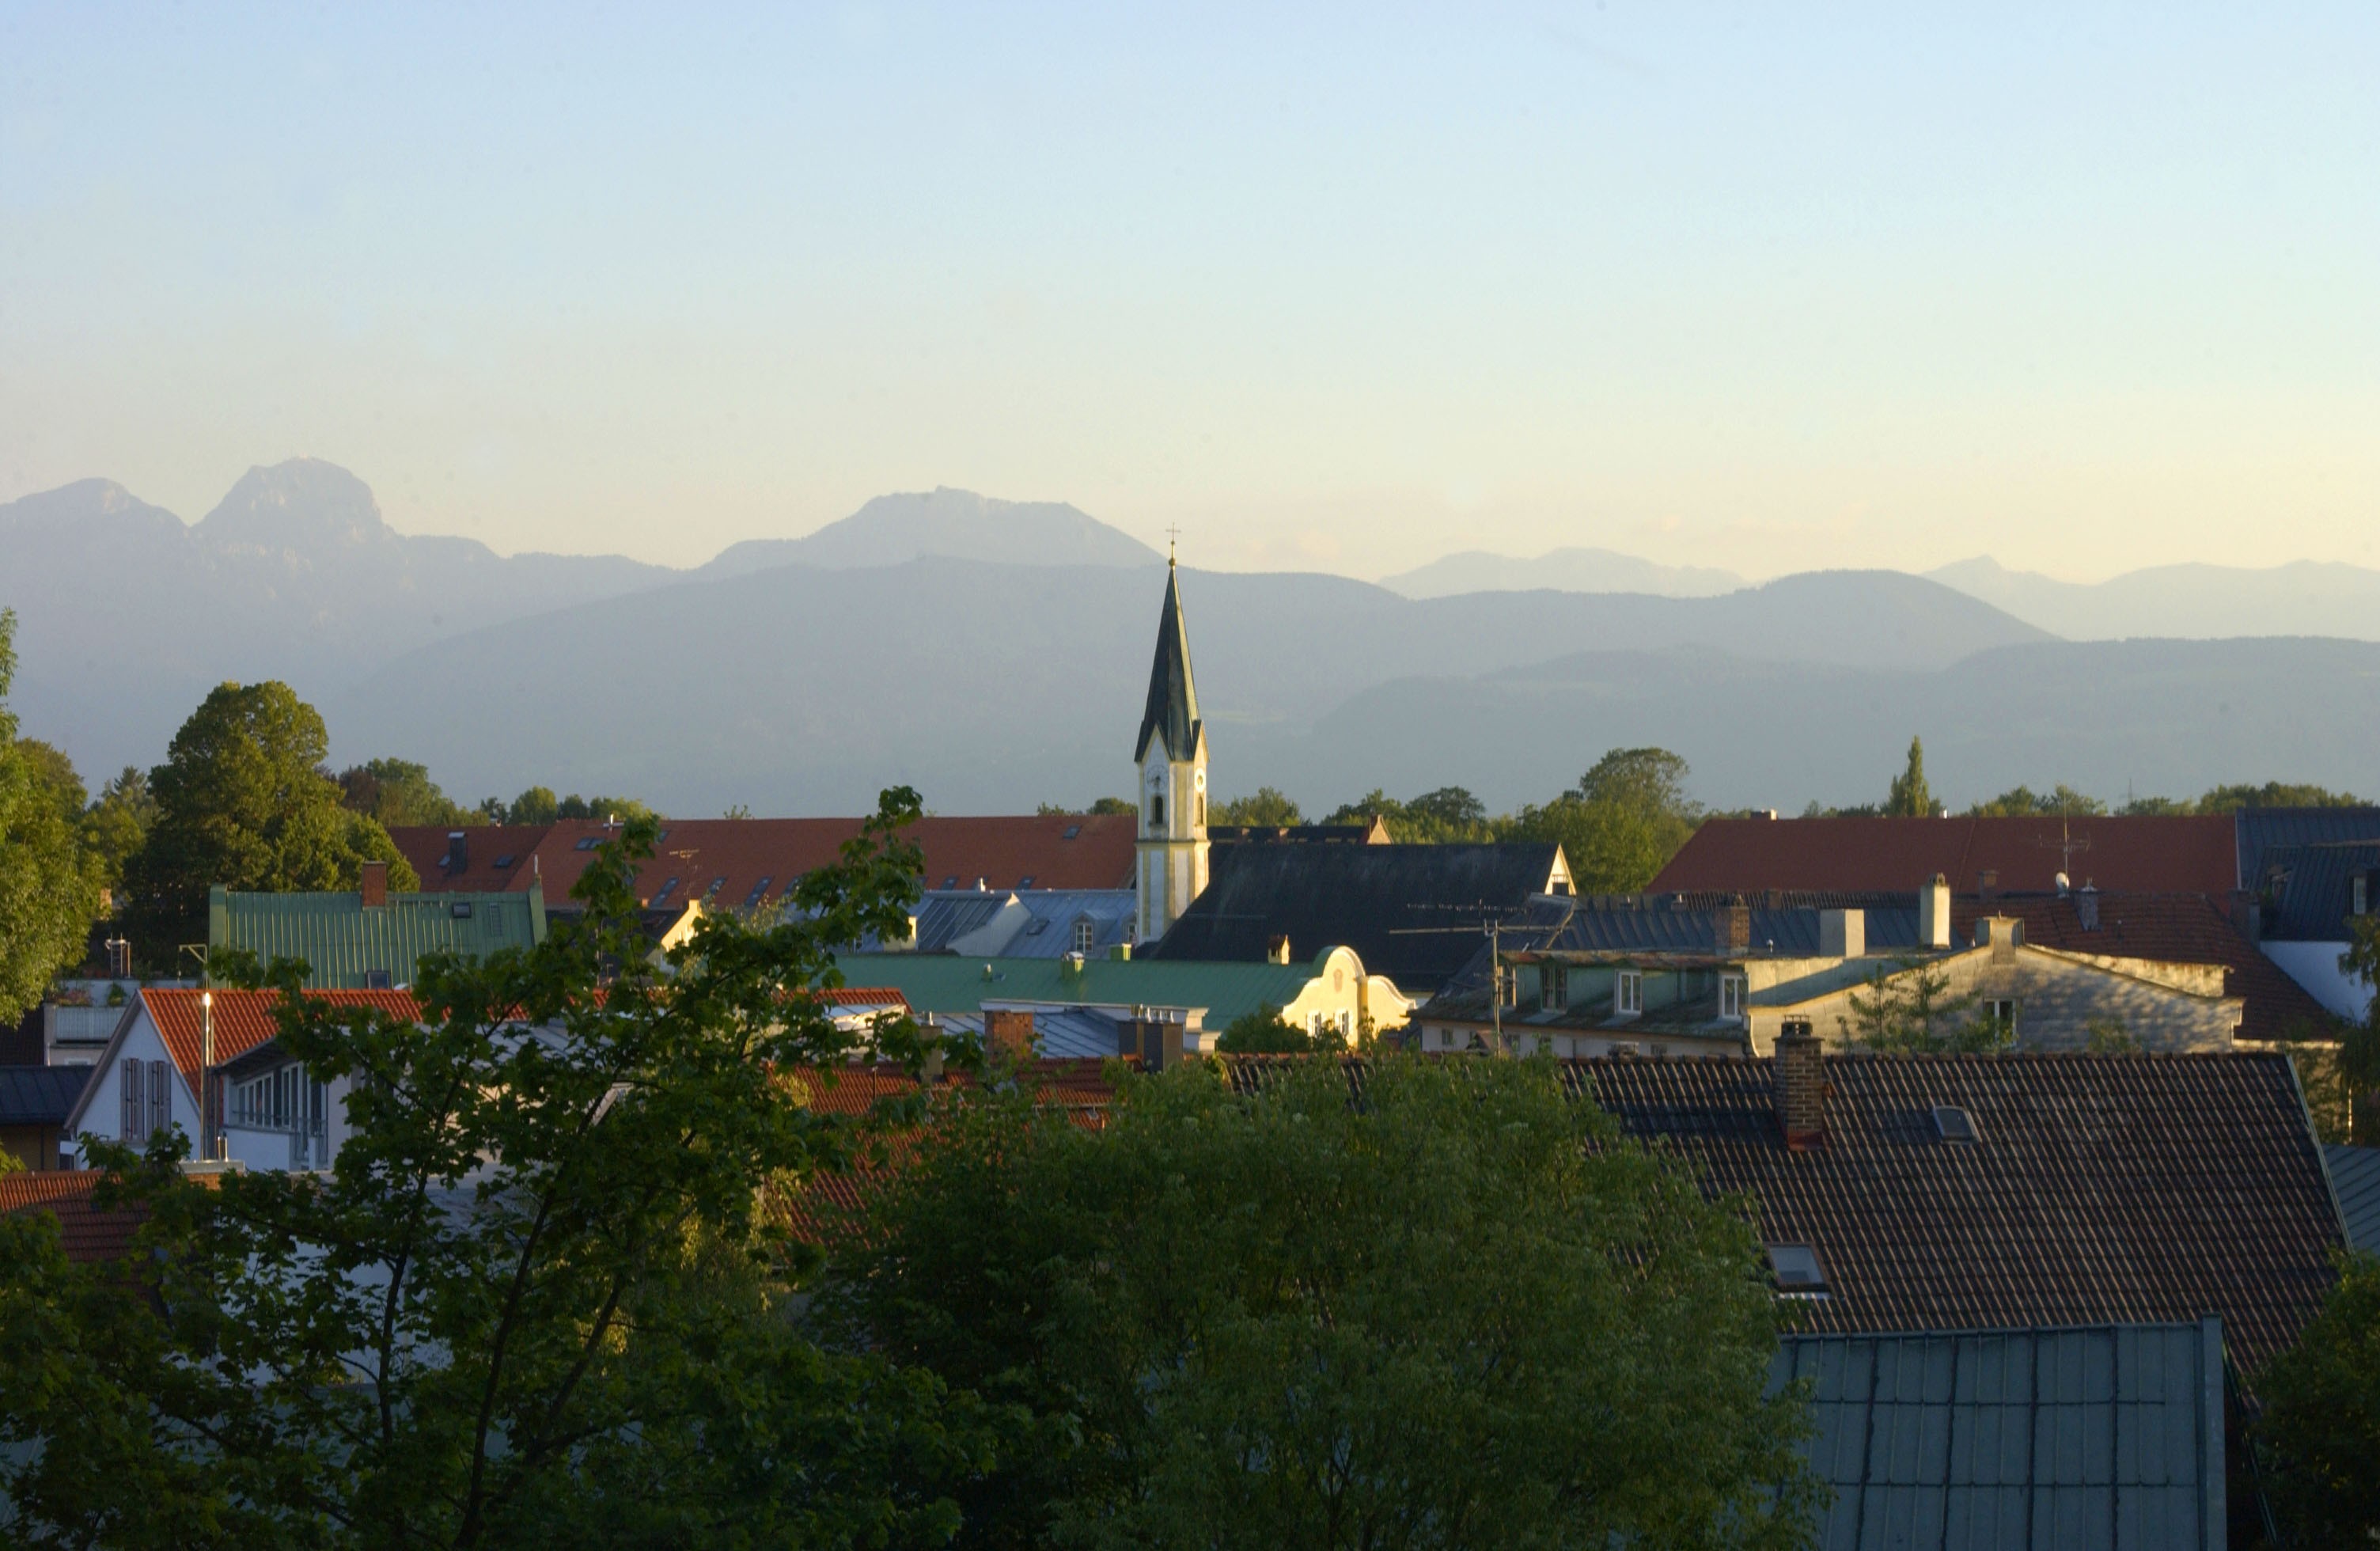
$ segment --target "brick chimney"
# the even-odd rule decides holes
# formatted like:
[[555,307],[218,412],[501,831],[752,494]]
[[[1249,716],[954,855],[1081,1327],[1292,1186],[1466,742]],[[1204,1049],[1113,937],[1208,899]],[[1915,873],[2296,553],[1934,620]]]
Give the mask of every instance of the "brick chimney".
[[1035,1054],[1035,1014],[1028,1009],[987,1009],[983,1011],[986,1054],[1002,1056],[1012,1061],[1031,1060]]
[[1780,1130],[1789,1150],[1809,1150],[1824,1146],[1826,1141],[1828,1084],[1823,1063],[1823,1048],[1807,1019],[1791,1019],[1784,1022],[1775,1044],[1772,1066],[1775,1105]]
[[387,903],[388,864],[384,861],[363,861],[360,871],[360,884],[361,904],[366,908],[384,907]]
[[1718,948],[1720,952],[1746,952],[1750,946],[1750,911],[1748,905],[1734,903],[1720,912],[1718,926]]

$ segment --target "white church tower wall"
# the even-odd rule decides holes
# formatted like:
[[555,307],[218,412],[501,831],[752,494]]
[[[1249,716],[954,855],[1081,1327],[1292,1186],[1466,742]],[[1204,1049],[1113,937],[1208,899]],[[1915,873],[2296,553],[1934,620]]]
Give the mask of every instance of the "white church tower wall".
[[1136,941],[1160,938],[1207,886],[1208,873],[1208,753],[1203,722],[1199,718],[1179,592],[1178,570],[1171,561],[1147,704],[1134,755],[1138,768],[1139,831],[1136,842]]

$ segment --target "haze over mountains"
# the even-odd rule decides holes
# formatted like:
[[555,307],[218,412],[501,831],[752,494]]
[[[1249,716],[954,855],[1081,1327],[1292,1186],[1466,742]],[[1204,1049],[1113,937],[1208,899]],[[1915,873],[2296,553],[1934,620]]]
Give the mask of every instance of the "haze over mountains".
[[[473,540],[395,534],[360,480],[330,464],[300,460],[250,472],[195,526],[98,479],[0,505],[0,602],[20,614],[16,707],[26,733],[64,745],[88,779],[162,758],[172,732],[214,682],[280,676],[325,711],[337,762],[389,754],[420,760],[466,800],[540,782],[643,794],[678,813],[856,811],[889,782],[911,782],[941,812],[1009,810],[1123,789],[1162,580],[1155,550],[1062,503],[1002,503],[956,490],[883,497],[807,538],[740,543],[692,572],[604,557],[497,554]],[[1888,572],[1817,572],[1696,597],[1653,594],[1718,588],[1724,576],[1577,550],[1520,563],[1464,554],[1391,580],[1419,595],[1323,574],[1184,574],[1184,597],[1220,792],[1273,783],[1322,806],[1380,784],[1402,793],[1455,782],[1498,806],[1546,798],[1609,746],[1660,742],[1694,763],[1696,795],[1725,806],[1875,800],[1912,732],[1925,735],[1937,791],[1958,801],[2023,782],[2189,794],[2221,781],[2284,777],[2368,789],[2380,751],[2380,610],[2350,621],[2370,573],[2341,566],[2226,573],[2180,566],[2077,590],[1971,562],[1929,578]],[[2058,641],[2048,620],[2153,620],[2163,607],[2276,636],[2268,618],[2302,618],[2317,596],[2367,640]],[[1432,591],[1516,574],[1530,590]]]

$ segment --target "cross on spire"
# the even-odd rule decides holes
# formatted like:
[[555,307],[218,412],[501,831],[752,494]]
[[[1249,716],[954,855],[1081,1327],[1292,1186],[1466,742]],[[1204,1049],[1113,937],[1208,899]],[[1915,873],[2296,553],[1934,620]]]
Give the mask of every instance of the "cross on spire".
[[1175,564],[1175,553],[1180,530],[1178,526],[1170,525],[1165,530],[1169,539],[1169,566]]

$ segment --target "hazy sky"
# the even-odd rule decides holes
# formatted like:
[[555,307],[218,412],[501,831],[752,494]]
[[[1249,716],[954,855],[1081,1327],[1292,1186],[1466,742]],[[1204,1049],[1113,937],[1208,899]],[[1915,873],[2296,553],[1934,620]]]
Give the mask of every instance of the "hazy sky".
[[1303,565],[1375,576],[1455,549],[1598,544],[1760,575],[1822,564],[1929,565],[1976,552],[2078,578],[2163,559],[2380,561],[2380,6],[115,6],[0,0],[0,500],[101,474],[195,520],[249,465],[306,453],[352,467],[401,529],[692,563],[737,538],[805,532],[882,491],[953,484],[1014,498],[1060,498],[1213,566]]

